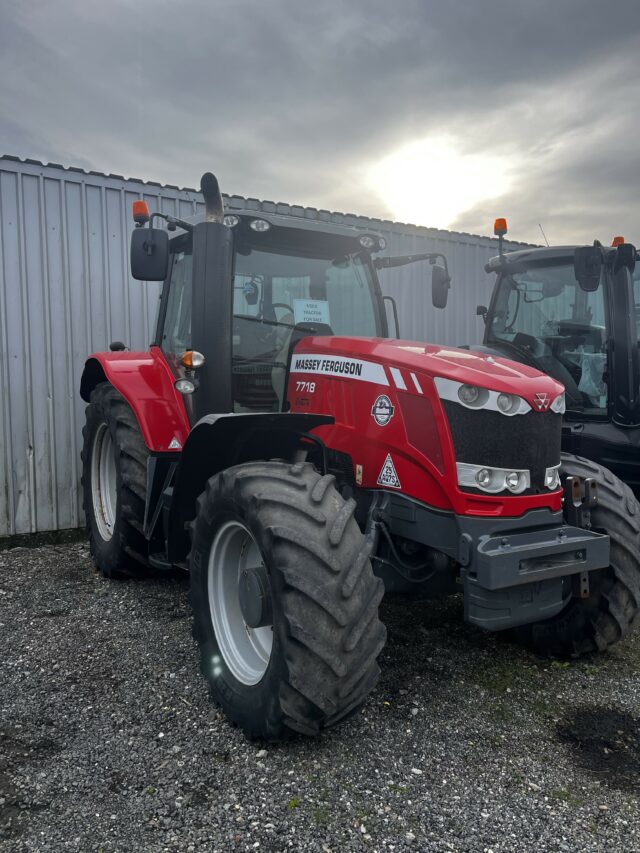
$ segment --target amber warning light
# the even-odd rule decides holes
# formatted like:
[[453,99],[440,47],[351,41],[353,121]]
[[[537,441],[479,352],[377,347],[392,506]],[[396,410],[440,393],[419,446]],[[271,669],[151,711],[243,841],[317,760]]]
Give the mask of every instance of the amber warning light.
[[496,218],[494,222],[494,235],[502,237],[507,233],[507,222],[505,218]]
[[150,219],[149,209],[146,201],[142,200],[134,200],[132,206],[133,219],[138,226],[144,225]]
[[188,369],[196,369],[200,367],[205,363],[205,356],[199,352],[194,350],[195,351],[188,351],[184,352],[180,359],[181,363]]
[[622,236],[614,236],[611,245],[613,246],[611,247],[616,247],[625,243],[624,237]]

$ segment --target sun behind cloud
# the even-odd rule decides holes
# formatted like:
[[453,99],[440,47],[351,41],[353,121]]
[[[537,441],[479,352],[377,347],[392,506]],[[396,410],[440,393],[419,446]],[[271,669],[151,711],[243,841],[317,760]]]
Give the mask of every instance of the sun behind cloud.
[[452,136],[435,136],[412,142],[395,151],[373,166],[368,172],[367,179],[397,220],[433,227],[450,228],[458,216],[484,200],[494,199],[504,194],[510,187],[510,161],[497,155],[480,153],[466,154]]

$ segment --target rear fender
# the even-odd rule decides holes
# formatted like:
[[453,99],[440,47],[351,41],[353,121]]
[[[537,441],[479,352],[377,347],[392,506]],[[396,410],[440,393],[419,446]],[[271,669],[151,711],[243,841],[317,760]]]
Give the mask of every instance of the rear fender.
[[195,518],[197,497],[204,491],[209,478],[225,469],[244,462],[277,458],[292,459],[300,444],[300,437],[316,427],[333,423],[333,417],[323,415],[284,413],[206,415],[193,427],[182,452],[171,498],[167,529],[169,562],[176,563],[184,560],[190,547],[186,526]]
[[187,441],[190,425],[182,396],[174,388],[174,377],[159,347],[152,347],[149,352],[104,352],[92,354],[86,362],[81,380],[80,395],[87,403],[95,386],[101,382],[108,382],[119,391],[131,407],[140,426],[145,443],[151,451],[178,454]]

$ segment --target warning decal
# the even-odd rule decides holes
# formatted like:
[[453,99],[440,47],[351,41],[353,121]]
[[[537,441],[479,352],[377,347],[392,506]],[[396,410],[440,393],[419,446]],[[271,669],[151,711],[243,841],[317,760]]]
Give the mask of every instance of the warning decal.
[[388,454],[378,477],[377,484],[385,487],[401,489],[401,485],[390,454]]
[[181,445],[178,439],[174,436],[169,445],[168,448],[173,450],[174,449],[181,449]]

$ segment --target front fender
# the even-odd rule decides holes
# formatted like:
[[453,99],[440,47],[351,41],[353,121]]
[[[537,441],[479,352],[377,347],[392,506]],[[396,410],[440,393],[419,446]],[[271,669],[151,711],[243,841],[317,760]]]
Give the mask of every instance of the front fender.
[[156,452],[179,452],[186,442],[189,434],[190,425],[182,396],[174,389],[174,377],[159,347],[152,347],[149,352],[101,352],[92,354],[85,364],[80,387],[80,393],[83,400],[89,402],[92,391],[98,383],[106,381],[113,385],[126,400],[133,410],[148,448]]
[[287,413],[233,413],[204,416],[193,428],[183,449],[175,479],[169,515],[168,534],[169,561],[175,563],[185,558],[189,547],[186,524],[195,518],[197,497],[203,492],[210,477],[226,468],[249,461],[276,458],[291,458],[299,445],[301,435],[319,426],[333,423],[333,417],[322,415]]

